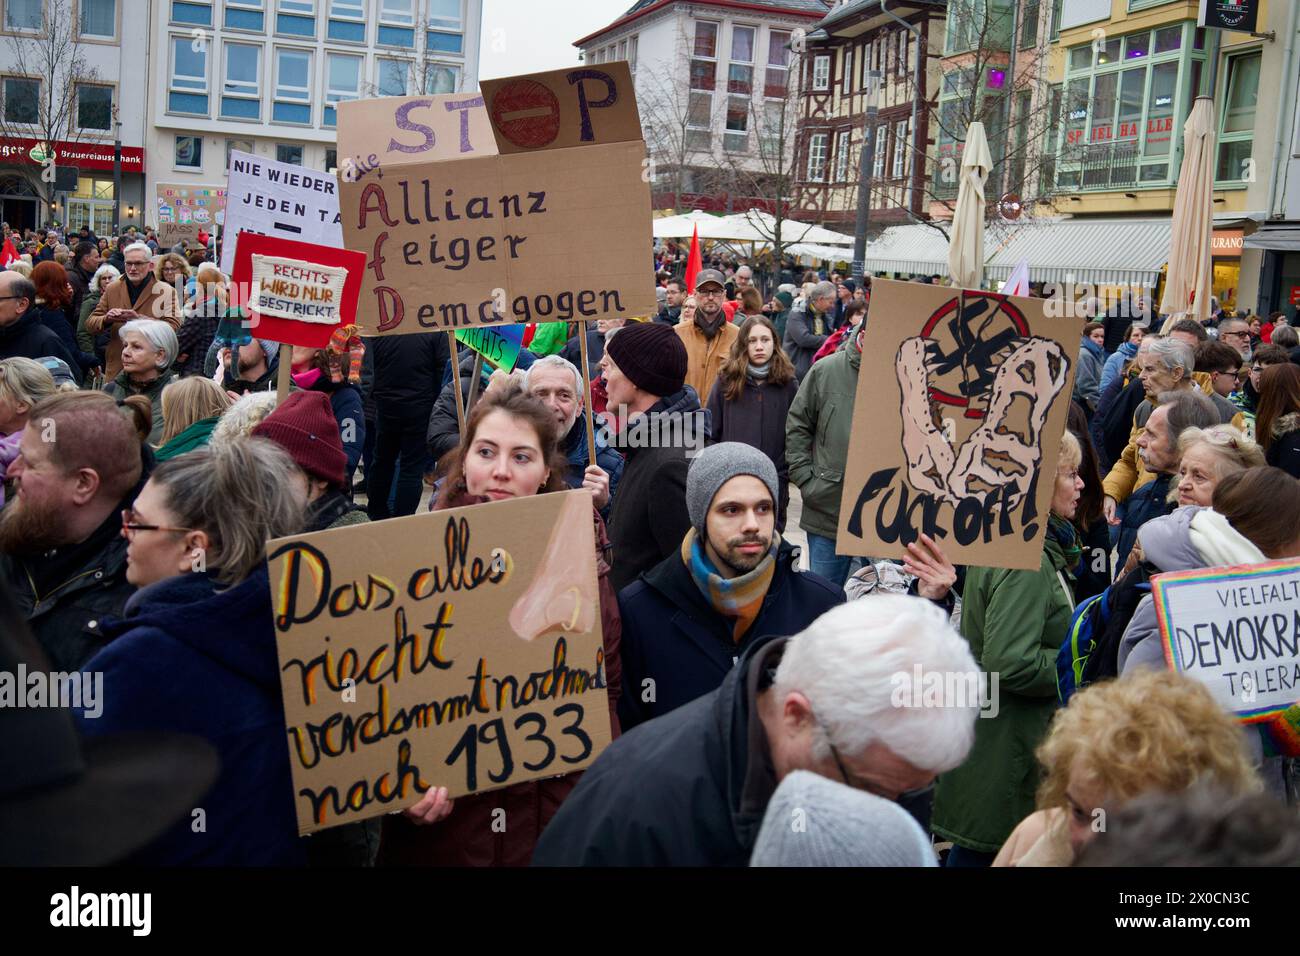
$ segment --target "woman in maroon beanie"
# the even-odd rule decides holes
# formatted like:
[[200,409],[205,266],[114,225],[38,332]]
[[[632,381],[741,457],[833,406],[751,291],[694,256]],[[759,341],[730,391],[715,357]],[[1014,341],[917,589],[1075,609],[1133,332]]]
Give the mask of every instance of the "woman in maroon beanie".
[[[384,817],[379,865],[476,866],[527,866],[541,833],[580,778],[580,772],[520,783],[490,792],[448,800],[446,788],[434,788],[403,814]],[[553,413],[541,402],[512,383],[502,388],[491,387],[470,413],[462,444],[444,460],[447,476],[433,508],[438,510],[568,490],[563,476],[568,463],[559,452]],[[608,543],[602,519],[593,506],[601,618],[612,737],[619,735],[616,707],[621,684],[620,642],[621,624],[616,597],[608,576],[610,567],[605,556]],[[497,830],[498,810],[503,811],[507,825],[503,833]]]

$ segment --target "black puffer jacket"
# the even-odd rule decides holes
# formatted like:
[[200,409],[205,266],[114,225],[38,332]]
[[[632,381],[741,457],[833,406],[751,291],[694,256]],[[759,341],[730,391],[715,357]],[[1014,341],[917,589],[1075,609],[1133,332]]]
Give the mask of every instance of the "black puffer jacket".
[[373,384],[370,391],[378,414],[383,415],[387,411],[404,414],[428,416],[439,395],[445,367],[449,359],[449,344],[446,334],[412,334],[369,338],[366,344],[373,356],[374,366]]

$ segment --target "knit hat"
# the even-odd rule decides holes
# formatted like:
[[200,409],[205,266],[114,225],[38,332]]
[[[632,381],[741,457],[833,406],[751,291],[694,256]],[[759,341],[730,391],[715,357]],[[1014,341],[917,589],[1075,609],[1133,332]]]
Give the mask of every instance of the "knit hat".
[[690,521],[700,535],[704,537],[706,517],[711,504],[721,486],[732,478],[742,475],[754,476],[766,485],[772,497],[773,506],[779,501],[777,472],[770,458],[756,447],[740,442],[722,442],[707,447],[694,458],[689,467],[686,488],[686,500]]
[[788,774],[773,793],[751,855],[750,866],[857,867],[932,867],[938,864],[929,838],[915,820],[896,803],[811,772],[800,770]]
[[782,290],[776,293],[775,297],[787,310],[792,308],[794,296],[790,292]]
[[639,322],[624,326],[618,336],[607,343],[606,351],[622,373],[639,389],[660,397],[671,395],[683,389],[688,364],[686,347],[671,325]]
[[345,482],[346,456],[342,446],[339,429],[328,397],[322,392],[300,390],[289,394],[277,408],[253,429],[252,435],[265,437],[282,446],[298,466],[310,476],[325,481],[332,487],[341,487]]

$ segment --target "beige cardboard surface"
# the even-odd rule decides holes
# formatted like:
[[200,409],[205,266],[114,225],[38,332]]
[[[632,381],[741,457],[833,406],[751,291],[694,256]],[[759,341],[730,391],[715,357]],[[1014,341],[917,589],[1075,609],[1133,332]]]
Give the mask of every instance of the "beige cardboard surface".
[[591,494],[574,490],[450,510],[270,541],[268,555],[289,750],[299,830],[304,833],[401,809],[417,802],[427,787],[446,786],[454,797],[583,769],[608,745],[611,732],[598,599]]
[[649,183],[642,179],[643,142],[632,142],[399,166],[379,177],[341,183],[340,202],[346,247],[368,255],[357,321],[367,334],[396,334],[447,329],[500,322],[561,321],[650,314],[656,306],[648,255],[651,232]]
[[389,166],[495,155],[498,151],[481,92],[423,96],[384,97],[345,101],[337,104],[339,181],[363,181]]
[[907,544],[924,532],[936,539],[954,564],[1030,569],[1038,569],[1056,473],[1060,439],[1070,404],[1082,319],[1044,315],[1044,301],[936,286],[876,279],[873,284],[841,503],[837,550],[841,554],[902,558]]
[[586,145],[638,141],[643,139],[629,64],[623,61],[482,81],[481,87],[499,150],[502,154],[561,149]]

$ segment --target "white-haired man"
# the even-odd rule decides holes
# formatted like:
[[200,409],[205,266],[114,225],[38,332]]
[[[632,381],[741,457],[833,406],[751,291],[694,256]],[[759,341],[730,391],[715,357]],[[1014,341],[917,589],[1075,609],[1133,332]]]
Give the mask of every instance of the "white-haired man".
[[979,694],[925,695],[914,684],[935,674],[944,687],[978,687],[979,671],[965,641],[952,629],[944,612],[923,599],[891,595],[850,602],[828,611],[795,637],[775,637],[752,644],[717,690],[623,735],[593,764],[543,834],[532,859],[535,865],[746,865],[776,784],[795,770],[808,770],[907,806],[923,802],[937,775],[962,764],[973,742]]
[[[105,331],[117,332],[117,326],[137,318],[155,319],[167,322],[176,330],[181,326],[181,312],[175,289],[166,283],[156,279],[152,269],[152,256],[149,246],[142,242],[129,244],[124,251],[124,275],[110,284],[86,322],[86,328],[93,336]],[[115,333],[107,345],[105,357],[105,378],[112,381],[121,371],[121,343]]]
[[610,504],[623,470],[623,458],[608,447],[602,435],[603,429],[596,433],[596,463],[592,464],[589,459],[582,399],[582,382],[579,370],[569,361],[556,354],[539,359],[523,372],[523,387],[548,406],[555,415],[561,450],[569,464],[565,477],[566,483],[573,488],[587,487],[593,492],[594,502],[603,517],[608,517]]

